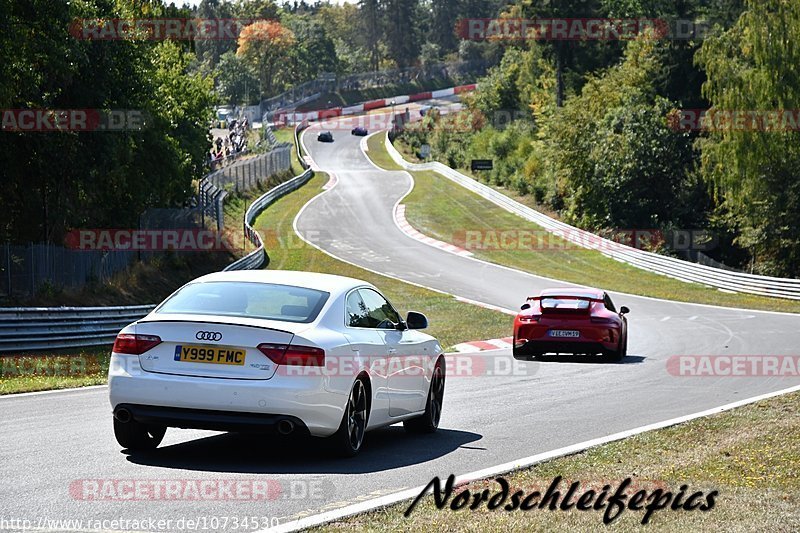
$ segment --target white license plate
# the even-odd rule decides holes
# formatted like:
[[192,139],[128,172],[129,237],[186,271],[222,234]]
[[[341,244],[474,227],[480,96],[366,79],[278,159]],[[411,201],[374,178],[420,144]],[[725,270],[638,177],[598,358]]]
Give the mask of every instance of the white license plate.
[[568,338],[576,338],[580,337],[580,332],[576,330],[549,330],[549,334],[551,337]]

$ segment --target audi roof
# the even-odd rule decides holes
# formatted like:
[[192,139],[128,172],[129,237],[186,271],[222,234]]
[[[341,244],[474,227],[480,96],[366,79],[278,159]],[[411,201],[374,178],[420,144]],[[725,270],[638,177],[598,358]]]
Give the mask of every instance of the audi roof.
[[304,287],[334,294],[343,292],[357,286],[371,286],[363,281],[352,278],[329,274],[293,271],[271,270],[246,270],[242,271],[218,272],[200,277],[191,283],[229,281],[266,283]]

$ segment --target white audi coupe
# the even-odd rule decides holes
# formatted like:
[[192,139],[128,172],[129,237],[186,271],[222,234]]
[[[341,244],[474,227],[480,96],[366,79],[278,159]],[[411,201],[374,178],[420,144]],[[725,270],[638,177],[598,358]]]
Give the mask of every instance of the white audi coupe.
[[184,285],[143,318],[125,327],[115,339],[109,372],[109,389],[115,435],[120,445],[132,451],[154,449],[161,443],[167,427],[236,431],[274,432],[282,435],[301,434],[326,438],[330,450],[341,456],[353,456],[361,449],[366,431],[400,422],[411,432],[434,432],[439,424],[445,388],[445,361],[439,341],[420,331],[428,326],[425,315],[409,311],[405,321],[376,287],[356,279],[316,273],[260,270],[213,273]]

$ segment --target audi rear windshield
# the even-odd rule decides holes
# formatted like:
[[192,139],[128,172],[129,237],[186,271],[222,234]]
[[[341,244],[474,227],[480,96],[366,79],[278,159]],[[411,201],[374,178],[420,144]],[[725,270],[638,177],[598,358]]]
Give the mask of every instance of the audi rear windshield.
[[204,282],[190,284],[182,288],[159,306],[156,310],[156,314],[192,314],[265,319],[299,323],[309,323],[315,320],[330,295],[329,293],[307,288],[293,286],[252,282]]

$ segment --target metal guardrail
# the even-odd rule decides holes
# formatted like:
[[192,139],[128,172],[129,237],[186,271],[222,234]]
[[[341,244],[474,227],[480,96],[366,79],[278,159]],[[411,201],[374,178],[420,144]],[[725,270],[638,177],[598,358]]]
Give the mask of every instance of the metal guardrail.
[[299,175],[275,187],[254,201],[246,211],[244,219],[244,225],[245,237],[257,247],[254,251],[226,267],[223,271],[250,270],[262,268],[268,264],[268,257],[261,236],[252,226],[257,216],[268,206],[283,196],[295,190],[310,180],[314,172],[309,168],[302,157],[299,140],[299,132],[306,127],[307,123],[296,126],[294,134],[297,148],[298,158],[305,171]]
[[439,162],[419,163],[407,162],[386,136],[386,148],[393,160],[406,170],[432,170],[471,191],[476,193],[504,209],[537,224],[546,230],[576,245],[601,252],[605,256],[651,272],[661,274],[685,282],[697,283],[725,291],[791,299],[800,299],[800,279],[772,277],[729,271],[635,248],[609,240],[554,219],[516,201],[493,189]]
[[14,352],[21,353],[28,351],[104,345],[113,343],[118,332],[128,324],[143,317],[153,309],[155,305],[142,305],[138,306],[112,307],[0,308],[0,353]]

